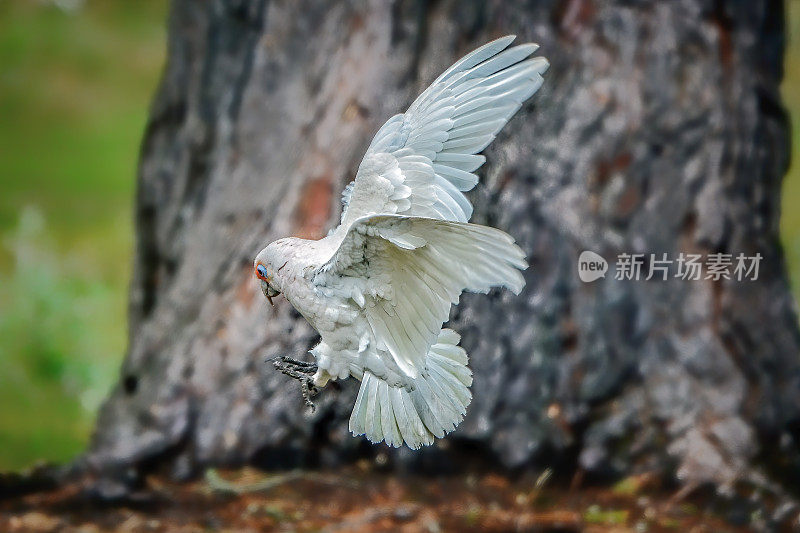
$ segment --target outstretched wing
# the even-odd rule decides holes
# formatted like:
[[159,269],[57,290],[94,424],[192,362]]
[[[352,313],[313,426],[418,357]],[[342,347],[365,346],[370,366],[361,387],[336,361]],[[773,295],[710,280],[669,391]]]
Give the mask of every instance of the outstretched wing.
[[377,133],[361,163],[355,179],[343,193],[344,210],[341,224],[348,225],[365,216],[384,213],[426,217],[463,222],[469,221],[473,207],[462,193],[474,187],[479,179],[473,172],[484,163],[485,157],[477,154],[486,147],[526,99],[535,93],[542,84],[542,74],[549,66],[545,58],[528,58],[539,46],[530,43],[508,48],[515,36],[507,36],[486,44],[462,58],[441,75],[413,103],[405,114],[399,114],[389,119]]
[[518,294],[524,285],[524,280],[519,270],[527,267],[524,254],[509,235],[497,229],[478,225],[426,218],[391,215],[376,215],[359,219],[352,224],[336,252],[313,276],[313,281],[324,295],[352,298],[361,308],[372,330],[378,349],[389,352],[400,369],[409,377],[416,378],[424,365],[426,355],[439,334],[443,323],[448,319],[450,306],[457,303],[462,290],[486,292],[493,287],[502,286]]

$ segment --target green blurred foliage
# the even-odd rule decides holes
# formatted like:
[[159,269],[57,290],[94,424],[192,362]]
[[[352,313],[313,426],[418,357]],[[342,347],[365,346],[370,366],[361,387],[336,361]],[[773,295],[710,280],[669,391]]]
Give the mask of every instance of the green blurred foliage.
[[782,193],[781,235],[795,299],[800,301],[800,208],[798,204],[800,200],[800,0],[787,0],[787,29],[789,40],[785,61],[785,76],[782,91],[785,104],[789,110],[792,121],[792,164],[784,181]]
[[[164,61],[167,0],[0,0],[0,305],[0,470],[23,468],[37,460],[64,461],[85,447],[98,405],[113,382],[126,344],[126,287],[129,279],[133,241],[132,210],[137,153],[147,114],[147,108]],[[800,199],[800,165],[794,164],[784,184],[782,232],[795,294],[800,295],[800,212],[794,204]],[[800,0],[788,0],[790,41],[784,95],[793,117],[800,117]],[[800,157],[800,130],[797,120],[793,121],[793,154]]]
[[120,310],[122,286],[97,280],[83,274],[83,258],[76,256],[60,256],[52,251],[55,247],[51,237],[45,234],[44,218],[37,208],[27,207],[23,211],[16,229],[5,236],[3,245],[14,254],[14,262],[8,274],[3,274],[0,289],[3,312],[0,318],[0,468],[18,466],[37,458],[64,459],[79,449],[86,439],[91,418],[114,375],[122,349],[124,314]]
[[59,461],[68,459],[85,447],[97,407],[113,382],[126,345],[126,289],[130,274],[133,241],[132,214],[137,154],[149,104],[165,57],[166,0],[0,0],[0,293],[0,470],[24,467],[39,459]]

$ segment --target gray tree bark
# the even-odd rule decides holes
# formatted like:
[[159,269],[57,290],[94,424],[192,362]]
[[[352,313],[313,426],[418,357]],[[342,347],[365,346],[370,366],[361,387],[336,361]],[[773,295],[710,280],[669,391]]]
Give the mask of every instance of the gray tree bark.
[[[789,162],[787,117],[779,96],[784,44],[783,5],[776,1],[662,1],[416,2],[295,2],[174,0],[169,21],[168,61],[143,141],[136,206],[137,248],[130,298],[130,344],[118,384],[102,408],[86,462],[107,477],[121,479],[159,466],[182,478],[210,464],[253,462],[266,466],[329,465],[382,453],[394,467],[463,468],[464,461],[486,461],[512,469],[553,465],[607,476],[653,469],[694,485],[709,482],[725,489],[742,480],[759,483],[800,473],[800,337],[778,237],[780,183]],[[474,372],[473,401],[465,420],[451,436],[420,452],[376,446],[348,435],[347,421],[358,385],[352,379],[324,389],[312,415],[304,408],[297,383],[276,372],[265,360],[278,354],[303,358],[317,336],[283,298],[273,311],[261,296],[252,272],[253,257],[268,241],[287,235],[321,237],[339,216],[339,192],[352,177],[373,134],[388,117],[403,110],[450,62],[481,44],[509,32],[539,43],[552,64],[542,89],[489,147],[479,186],[468,195],[476,207],[474,221],[506,229],[530,255],[526,289],[518,298],[506,292],[463,296],[450,321],[461,334]],[[590,249],[613,261],[621,253],[725,253],[763,256],[758,281],[620,281],[612,275],[586,285],[577,277],[577,257]]]

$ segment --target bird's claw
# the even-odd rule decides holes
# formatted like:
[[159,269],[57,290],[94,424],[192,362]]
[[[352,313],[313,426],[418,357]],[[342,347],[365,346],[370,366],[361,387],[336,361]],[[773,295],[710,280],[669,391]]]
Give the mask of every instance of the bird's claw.
[[284,374],[300,381],[302,396],[305,404],[314,412],[316,407],[310,398],[318,393],[318,388],[314,385],[313,378],[318,368],[317,364],[296,360],[285,356],[281,356],[272,360],[275,368]]

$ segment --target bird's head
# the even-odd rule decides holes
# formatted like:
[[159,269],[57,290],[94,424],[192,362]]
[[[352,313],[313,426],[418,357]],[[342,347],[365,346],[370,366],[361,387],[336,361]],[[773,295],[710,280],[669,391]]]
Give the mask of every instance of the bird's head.
[[280,282],[277,276],[277,271],[284,267],[286,262],[279,264],[277,270],[275,264],[281,258],[278,250],[280,241],[275,241],[262,250],[256,258],[254,263],[255,275],[259,280],[262,291],[272,306],[274,304],[272,298],[281,294],[280,286]]

